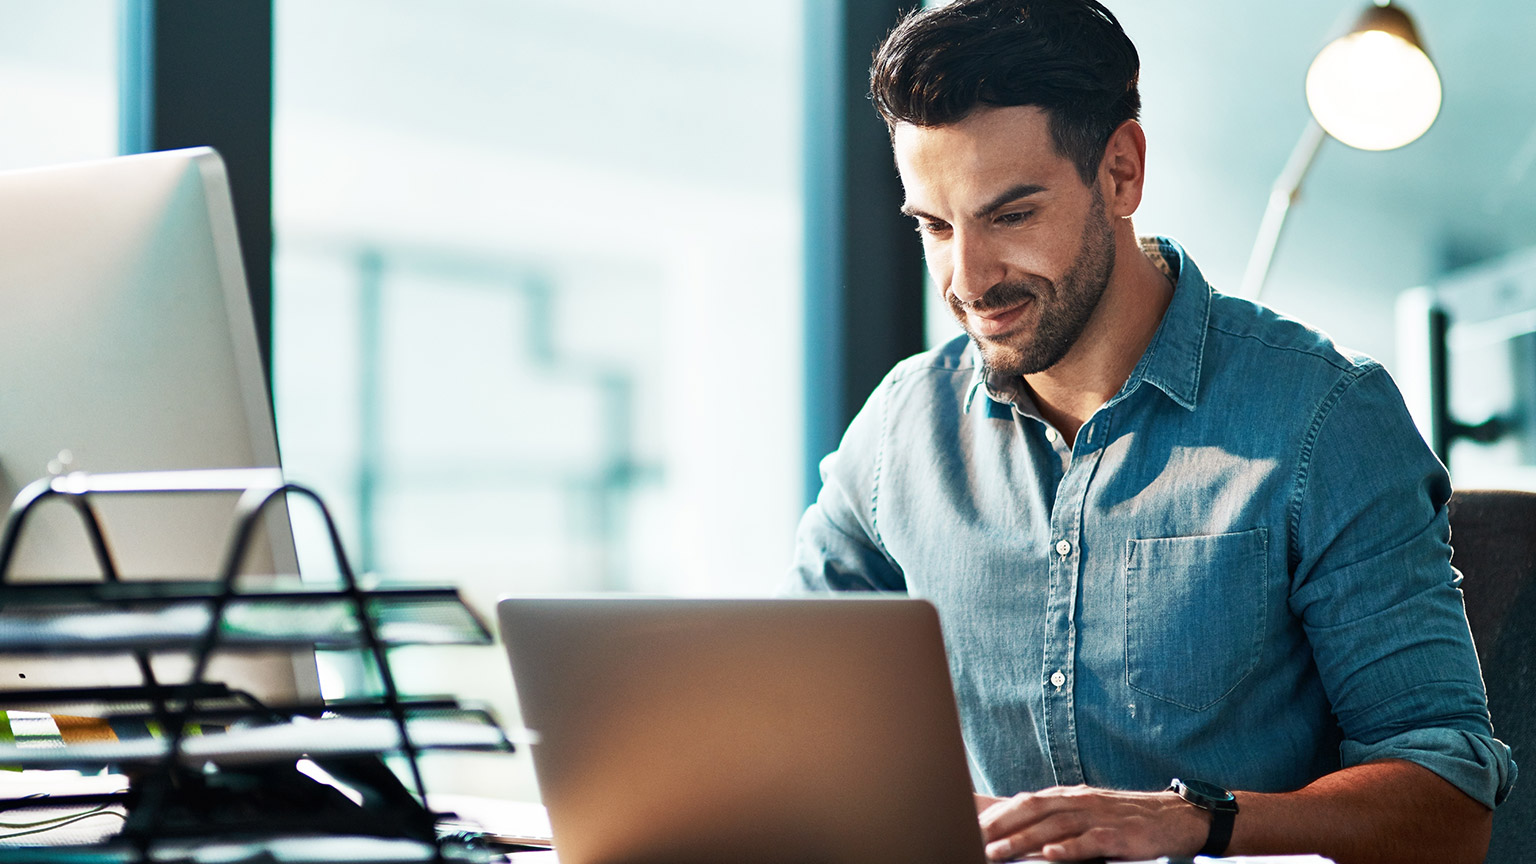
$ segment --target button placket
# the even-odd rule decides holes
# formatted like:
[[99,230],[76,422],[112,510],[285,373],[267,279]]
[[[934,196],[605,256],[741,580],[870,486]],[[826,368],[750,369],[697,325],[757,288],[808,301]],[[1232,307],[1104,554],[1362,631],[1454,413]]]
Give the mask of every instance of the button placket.
[[1043,702],[1041,719],[1047,745],[1047,754],[1056,782],[1065,785],[1084,782],[1084,774],[1078,751],[1073,680],[1076,646],[1075,608],[1078,585],[1084,565],[1081,553],[1081,521],[1090,479],[1102,452],[1094,446],[1097,428],[1091,424],[1080,430],[1074,451],[1066,451],[1064,444],[1057,447],[1064,457],[1064,473],[1058,485],[1058,494],[1051,518],[1053,540],[1048,547],[1051,574],[1042,675]]

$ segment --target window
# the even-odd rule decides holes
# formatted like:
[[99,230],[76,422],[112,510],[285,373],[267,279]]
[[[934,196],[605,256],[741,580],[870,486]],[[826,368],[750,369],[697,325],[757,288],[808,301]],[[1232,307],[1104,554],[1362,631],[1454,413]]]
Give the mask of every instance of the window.
[[69,3],[7,3],[0,12],[0,170],[109,157],[118,153],[118,24],[115,0],[79,0]]
[[[284,463],[291,477],[316,487],[336,508],[358,566],[390,579],[454,581],[489,619],[498,594],[588,590],[752,594],[769,592],[787,566],[801,501],[799,4],[623,3],[615,0],[545,3],[462,0],[440,3],[281,0],[276,4],[274,154],[274,388]],[[485,650],[451,663],[439,652],[399,656],[406,688],[490,698],[513,723],[505,658]],[[296,509],[295,531],[314,530]]]

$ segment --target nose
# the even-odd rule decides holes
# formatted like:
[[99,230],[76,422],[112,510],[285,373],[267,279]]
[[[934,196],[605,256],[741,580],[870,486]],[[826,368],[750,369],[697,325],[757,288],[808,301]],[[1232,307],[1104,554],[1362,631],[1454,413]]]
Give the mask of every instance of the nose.
[[1002,262],[986,238],[979,232],[965,232],[956,230],[952,240],[949,282],[949,291],[962,302],[969,303],[973,302],[1003,280]]

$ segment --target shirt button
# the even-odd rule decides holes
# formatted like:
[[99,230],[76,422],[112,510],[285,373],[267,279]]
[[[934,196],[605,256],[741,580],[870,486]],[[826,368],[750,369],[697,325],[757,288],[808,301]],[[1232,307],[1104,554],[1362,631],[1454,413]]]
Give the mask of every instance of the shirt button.
[[1062,539],[1057,542],[1055,549],[1060,556],[1065,557],[1070,554],[1072,547],[1069,541]]
[[1063,686],[1066,680],[1064,673],[1057,669],[1050,677],[1050,682],[1059,689]]
[[1056,442],[1058,438],[1058,432],[1053,428],[1048,428],[1045,433],[1048,441],[1052,443]]

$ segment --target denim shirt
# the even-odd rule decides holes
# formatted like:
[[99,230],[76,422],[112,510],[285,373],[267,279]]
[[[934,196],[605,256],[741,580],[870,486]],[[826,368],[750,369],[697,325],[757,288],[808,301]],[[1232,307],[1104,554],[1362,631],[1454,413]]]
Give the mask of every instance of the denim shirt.
[[1146,242],[1177,280],[1173,297],[1156,334],[1123,387],[1082,426],[1071,449],[1040,414],[1020,381],[989,380],[968,337],[901,362],[881,383],[822,466],[823,489],[800,523],[790,589],[900,591],[932,601],[940,612],[966,741],[985,791],[1001,795],[1066,783],[1155,791],[1179,775],[1248,791],[1290,791],[1341,767],[1390,757],[1419,763],[1489,807],[1505,797],[1516,775],[1509,748],[1494,738],[1448,540],[1449,477],[1418,434],[1391,379],[1379,364],[1261,306],[1214,292],[1177,243],[1159,237]]

